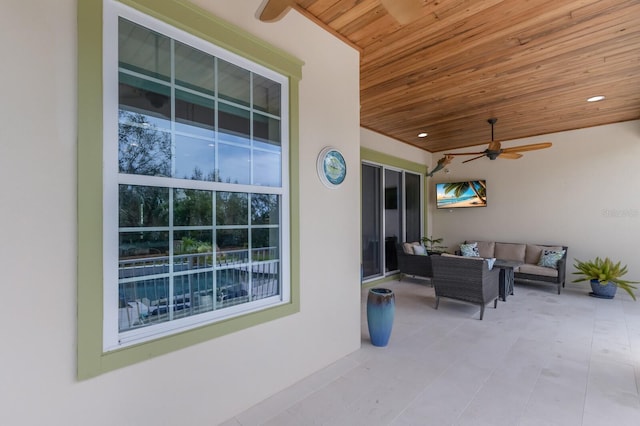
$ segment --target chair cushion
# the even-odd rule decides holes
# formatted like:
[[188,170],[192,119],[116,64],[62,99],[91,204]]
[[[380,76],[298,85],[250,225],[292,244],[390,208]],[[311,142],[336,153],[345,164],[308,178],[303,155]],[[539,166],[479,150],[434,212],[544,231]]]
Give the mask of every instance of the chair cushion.
[[541,245],[527,244],[526,246],[525,263],[530,264],[536,265],[540,261],[540,257],[543,250],[548,250],[559,251],[563,249],[561,246],[545,246]]
[[414,253],[413,246],[418,244],[419,243],[414,243],[404,242],[402,245],[404,253],[406,254],[413,255]]
[[507,260],[513,260],[523,262],[525,261],[525,254],[526,246],[525,244],[503,243],[495,243],[495,252],[493,257],[500,259]]
[[525,274],[539,275],[544,276],[553,277],[557,277],[558,273],[557,269],[541,266],[528,264],[524,264],[519,267],[517,272]]

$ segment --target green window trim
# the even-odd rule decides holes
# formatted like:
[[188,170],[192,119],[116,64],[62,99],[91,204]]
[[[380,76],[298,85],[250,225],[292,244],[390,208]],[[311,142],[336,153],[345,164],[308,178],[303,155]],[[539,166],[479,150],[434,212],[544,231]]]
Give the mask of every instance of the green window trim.
[[389,166],[414,172],[422,175],[426,175],[427,169],[426,165],[396,157],[368,148],[361,147],[360,151],[361,161],[367,161],[382,164]]
[[78,248],[77,285],[77,378],[81,380],[215,338],[299,312],[299,166],[299,81],[302,76],[302,62],[281,50],[187,2],[176,0],[121,0],[122,3],[282,74],[289,78],[289,130],[290,226],[291,302],[287,304],[252,313],[110,352],[103,352],[103,282],[102,163],[103,116],[102,81],[102,0],[84,0],[78,2],[78,117],[77,180]]
[[[396,157],[368,148],[360,147],[360,153],[361,161],[374,163],[397,168],[413,172],[425,176],[427,172],[427,165],[422,164]],[[424,190],[424,200],[423,204],[425,217],[422,219],[426,220],[428,201],[427,197],[428,193],[428,187],[427,189],[428,180],[425,179]]]

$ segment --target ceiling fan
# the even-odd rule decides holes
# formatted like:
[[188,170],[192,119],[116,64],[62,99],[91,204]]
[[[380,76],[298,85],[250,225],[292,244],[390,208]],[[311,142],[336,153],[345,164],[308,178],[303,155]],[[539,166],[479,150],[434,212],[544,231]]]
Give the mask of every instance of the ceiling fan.
[[488,146],[484,151],[480,152],[456,153],[444,154],[454,156],[463,155],[476,155],[476,157],[463,161],[463,163],[469,162],[487,156],[490,160],[494,160],[498,157],[508,159],[518,159],[522,157],[521,152],[531,151],[548,148],[552,146],[551,142],[540,143],[524,145],[502,149],[500,141],[494,141],[494,125],[497,121],[497,118],[491,118],[487,120],[491,127],[491,141]]
[[[425,0],[379,0],[390,15],[402,25],[407,24],[418,18],[421,9]],[[298,7],[296,0],[267,0],[260,15],[260,20],[264,22],[274,22],[279,20],[287,13],[289,9]]]

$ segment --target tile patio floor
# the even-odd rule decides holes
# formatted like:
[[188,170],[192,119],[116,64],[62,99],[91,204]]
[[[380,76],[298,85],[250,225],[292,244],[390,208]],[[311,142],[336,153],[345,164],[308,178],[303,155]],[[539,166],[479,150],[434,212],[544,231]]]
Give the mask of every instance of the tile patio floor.
[[516,285],[515,293],[494,310],[491,303],[485,310],[484,321],[479,321],[479,307],[442,298],[438,311],[434,309],[434,289],[418,280],[405,279],[383,285],[394,290],[396,299],[396,316],[389,345],[385,348],[372,347],[368,336],[365,307],[367,289],[362,290],[362,348],[226,422],[223,426],[252,425],[294,426],[311,425],[429,425],[528,426],[559,425],[563,426],[640,425],[640,299],[637,303],[620,290],[614,300],[601,300],[588,297],[588,287],[568,283],[560,297],[552,287]]

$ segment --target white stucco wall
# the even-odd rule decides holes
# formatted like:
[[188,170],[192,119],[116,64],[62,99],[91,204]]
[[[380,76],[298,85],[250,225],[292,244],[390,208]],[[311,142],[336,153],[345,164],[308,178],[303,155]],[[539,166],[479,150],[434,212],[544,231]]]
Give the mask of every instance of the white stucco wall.
[[[254,16],[262,0],[200,0],[195,3],[305,61],[300,89],[301,293],[300,313],[143,362],[81,382],[76,381],[76,95],[76,0],[3,0],[0,16],[0,53],[4,59],[0,107],[0,176],[3,182],[0,212],[3,307],[0,311],[2,352],[0,371],[0,425],[79,424],[102,425],[183,424],[217,424],[360,347],[359,190],[359,122],[358,53],[295,12],[276,24],[261,24]],[[338,190],[327,190],[319,181],[315,168],[317,154],[328,144],[341,149],[350,169],[344,185]]]
[[398,141],[368,129],[360,128],[361,146],[389,155],[429,166],[432,159],[432,154],[426,151]]

